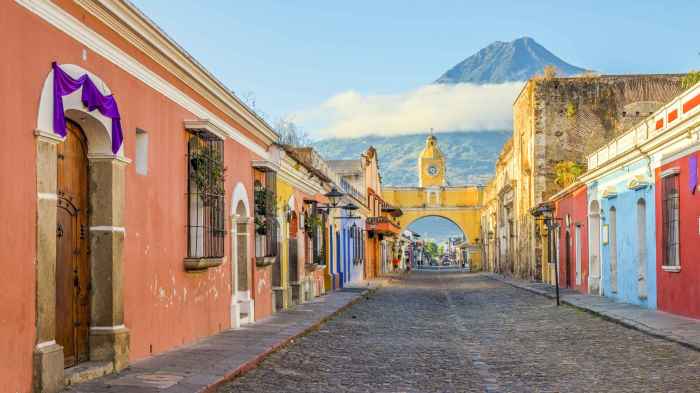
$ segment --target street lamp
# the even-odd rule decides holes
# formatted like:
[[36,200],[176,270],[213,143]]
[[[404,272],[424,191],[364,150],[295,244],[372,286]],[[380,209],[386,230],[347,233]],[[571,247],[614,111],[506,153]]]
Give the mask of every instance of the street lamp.
[[344,196],[344,194],[338,191],[337,188],[333,187],[332,188],[328,193],[324,194],[324,196],[328,198],[329,202],[330,200],[329,206],[333,208],[337,207],[338,204],[340,199]]
[[[561,219],[554,217],[554,210],[552,205],[548,203],[543,203],[533,208],[530,212],[536,220],[544,222],[547,228],[548,234],[548,251],[549,263],[552,263],[553,251],[553,232],[557,225],[556,221]],[[556,302],[558,307],[560,304],[560,293],[558,271],[558,262],[554,263],[555,273],[555,280]]]

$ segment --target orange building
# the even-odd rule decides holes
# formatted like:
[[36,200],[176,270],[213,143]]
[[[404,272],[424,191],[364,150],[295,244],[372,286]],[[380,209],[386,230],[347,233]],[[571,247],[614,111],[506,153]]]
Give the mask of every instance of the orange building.
[[[253,161],[275,161],[270,149],[277,136],[270,127],[128,2],[113,0],[86,2],[20,0],[0,3],[0,32],[7,55],[0,77],[4,91],[0,114],[5,142],[0,145],[0,205],[4,206],[0,228],[2,306],[0,376],[4,392],[58,391],[77,365],[89,360],[108,370],[119,370],[133,361],[176,347],[272,312],[270,266],[255,255],[255,180],[264,180],[270,190],[275,177],[268,171],[253,169]],[[272,236],[272,228],[261,236]]]
[[363,156],[368,213],[365,223],[366,237],[365,251],[366,255],[365,266],[365,279],[373,279],[389,271],[391,262],[397,252],[395,243],[400,233],[400,228],[396,221],[396,217],[400,216],[401,211],[394,208],[381,197],[381,181],[376,150],[371,146]]

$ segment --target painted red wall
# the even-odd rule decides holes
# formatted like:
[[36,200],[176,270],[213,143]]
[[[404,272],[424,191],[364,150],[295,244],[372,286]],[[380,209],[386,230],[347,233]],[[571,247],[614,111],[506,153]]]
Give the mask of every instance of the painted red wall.
[[[571,237],[569,250],[570,254],[570,264],[569,277],[572,288],[583,293],[587,293],[588,289],[588,242],[587,187],[584,185],[567,194],[563,197],[555,202],[556,216],[560,220],[561,230],[559,246],[559,282],[562,287],[566,286],[566,238],[565,217],[571,215],[571,225],[569,229]],[[580,225],[581,236],[581,285],[576,285],[576,262],[575,258],[576,254],[576,225]]]
[[[657,281],[657,309],[694,318],[700,318],[700,263],[700,237],[699,233],[700,217],[700,189],[696,190],[695,195],[691,193],[688,186],[689,176],[689,156],[685,156],[674,161],[666,163],[656,170],[656,201]],[[680,168],[680,258],[681,272],[667,272],[662,270],[663,256],[663,231],[661,182],[660,173],[668,169]],[[700,157],[700,151],[693,153]]]
[[[27,392],[31,389],[32,371],[32,354],[35,343],[36,158],[34,134],[40,93],[53,61],[77,64],[103,79],[117,98],[125,134],[125,155],[134,158],[136,127],[146,130],[149,136],[148,176],[137,175],[133,164],[126,167],[126,187],[124,263],[124,299],[125,323],[131,332],[130,359],[135,360],[187,343],[230,327],[229,309],[231,286],[231,243],[229,234],[225,244],[226,261],[223,266],[200,273],[185,273],[182,263],[187,251],[186,231],[186,141],[183,120],[196,118],[192,114],[103,58],[86,49],[87,60],[82,59],[83,46],[14,2],[0,2],[0,31],[6,52],[14,54],[5,58],[0,73],[0,88],[13,94],[0,94],[0,127],[6,139],[0,146],[0,184],[4,184],[0,197],[3,213],[0,222],[0,257],[3,273],[0,277],[3,299],[0,303],[0,347],[5,355],[0,358],[0,378],[6,391]],[[236,182],[242,182],[252,198],[250,161],[257,158],[248,150],[231,140],[225,142],[226,186],[226,211],[230,212],[231,194]],[[117,35],[95,22],[88,14],[81,19],[123,47],[127,46]],[[133,54],[159,73],[165,72],[142,54]],[[189,94],[189,88],[168,74],[162,76]],[[220,114],[212,105],[193,95],[196,100]],[[75,4],[58,0],[74,13]]]

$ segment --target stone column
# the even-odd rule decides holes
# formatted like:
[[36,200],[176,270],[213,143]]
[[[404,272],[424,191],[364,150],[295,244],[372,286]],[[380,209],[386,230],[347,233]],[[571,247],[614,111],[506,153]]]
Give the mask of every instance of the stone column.
[[56,135],[36,130],[36,137],[37,203],[36,272],[36,340],[33,357],[33,379],[34,391],[53,393],[62,389],[64,382],[64,361],[63,348],[55,342],[56,310],[56,238],[57,216],[57,144],[63,140]]
[[90,359],[94,361],[112,361],[116,371],[121,370],[128,364],[129,344],[129,332],[124,323],[123,298],[123,251],[125,231],[123,217],[125,201],[125,165],[128,161],[110,156],[88,155],[89,163],[89,202],[91,283],[92,287],[91,296]]

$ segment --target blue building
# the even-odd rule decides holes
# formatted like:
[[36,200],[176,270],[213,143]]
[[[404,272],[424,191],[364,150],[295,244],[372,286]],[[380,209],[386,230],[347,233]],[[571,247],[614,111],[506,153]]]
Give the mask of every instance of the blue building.
[[[635,304],[649,308],[656,308],[656,282],[655,209],[654,186],[652,181],[653,175],[648,157],[643,158],[620,167],[606,165],[607,171],[594,171],[588,176],[588,203],[591,215],[596,215],[595,219],[590,219],[590,236],[600,236],[597,242],[592,239],[589,244],[601,245],[599,250],[591,249],[591,265],[600,260],[600,281],[599,286],[601,294],[619,301]],[[598,271],[596,266],[589,266],[592,273]]]

